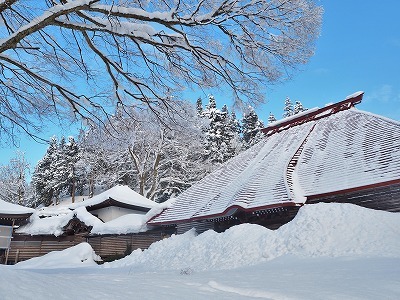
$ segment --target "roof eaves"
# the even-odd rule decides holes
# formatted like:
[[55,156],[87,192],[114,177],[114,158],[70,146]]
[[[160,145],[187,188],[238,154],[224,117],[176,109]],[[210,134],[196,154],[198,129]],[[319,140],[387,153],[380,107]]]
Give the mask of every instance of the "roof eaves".
[[298,203],[292,202],[285,202],[281,203],[277,203],[263,206],[247,208],[237,205],[230,206],[220,213],[206,215],[188,218],[183,219],[179,219],[164,221],[153,221],[156,217],[149,220],[146,224],[155,225],[168,225],[182,223],[197,221],[209,219],[213,219],[223,217],[232,216],[235,212],[239,211],[248,212],[252,212],[262,210],[284,207],[300,206],[303,205]]

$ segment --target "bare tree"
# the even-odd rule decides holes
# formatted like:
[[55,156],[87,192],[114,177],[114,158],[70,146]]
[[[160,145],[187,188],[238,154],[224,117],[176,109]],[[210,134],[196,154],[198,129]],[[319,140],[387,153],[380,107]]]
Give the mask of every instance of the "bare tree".
[[0,135],[16,138],[16,130],[25,132],[34,137],[40,131],[43,119],[55,116],[91,119],[98,118],[100,113],[107,114],[116,102],[124,105],[147,106],[158,114],[169,109],[169,99],[178,92],[188,87],[198,86],[207,87],[226,85],[233,90],[236,100],[261,100],[265,83],[285,78],[296,65],[306,63],[313,53],[314,42],[319,34],[322,10],[313,0],[132,0],[44,0],[40,1],[0,0],[0,99]]
[[103,126],[92,128],[81,136],[81,145],[83,152],[81,164],[87,170],[96,170],[98,173],[91,173],[93,180],[88,185],[99,185],[112,186],[118,183],[126,184],[142,195],[150,199],[159,199],[178,194],[211,171],[212,167],[209,161],[203,160],[202,155],[205,136],[201,129],[204,122],[196,113],[195,109],[188,103],[171,102],[174,111],[181,113],[171,115],[163,125],[155,115],[148,111],[132,111],[128,113],[121,109],[115,116],[111,117],[108,126],[112,126],[115,132],[114,136],[107,135]]
[[29,163],[26,161],[24,153],[20,152],[17,152],[14,158],[10,159],[9,163],[5,165],[0,165],[0,199],[8,202],[15,203],[22,205],[27,204],[26,193],[28,186],[26,178],[28,174],[29,170]]

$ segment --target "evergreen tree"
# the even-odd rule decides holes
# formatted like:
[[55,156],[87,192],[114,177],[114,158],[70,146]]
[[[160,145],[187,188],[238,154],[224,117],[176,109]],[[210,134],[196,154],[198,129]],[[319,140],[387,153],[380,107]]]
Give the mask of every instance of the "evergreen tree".
[[203,112],[203,116],[209,118],[209,125],[205,131],[206,137],[204,156],[204,159],[208,159],[213,163],[222,163],[237,154],[239,148],[239,136],[240,128],[239,124],[234,113],[230,115],[227,107],[225,104],[220,110],[215,107],[217,107],[216,102],[214,97],[210,95],[208,104]]
[[284,104],[284,109],[283,118],[285,118],[293,115],[294,113],[293,109],[293,105],[289,97],[287,97]]
[[298,114],[299,113],[307,110],[307,109],[303,107],[302,103],[300,101],[296,100],[295,102],[294,109],[294,114]]
[[253,107],[249,106],[248,111],[248,112],[243,114],[242,123],[242,128],[244,147],[246,149],[258,142],[258,141],[262,139],[263,135],[260,131],[264,126],[263,122],[259,119]]
[[53,177],[53,170],[52,165],[56,158],[57,148],[57,139],[54,135],[50,140],[48,148],[44,156],[38,163],[33,174],[32,179],[32,185],[34,186],[35,194],[35,201],[32,205],[36,207],[42,204],[46,206],[51,205],[54,193],[54,189],[51,184]]
[[202,116],[203,112],[203,108],[202,99],[199,97],[196,102],[196,108],[197,114],[198,116]]
[[226,123],[227,115],[227,111],[226,106],[224,111],[216,109],[216,102],[214,96],[209,96],[209,102],[206,107],[204,114],[209,120],[209,124],[208,128],[206,132],[206,142],[204,156],[212,162],[222,163],[226,154],[227,148],[225,137]]
[[53,175],[52,179],[50,182],[50,184],[54,190],[53,195],[56,204],[58,203],[60,195],[65,188],[67,184],[67,170],[66,151],[66,147],[65,138],[63,135],[60,140],[55,154],[55,158],[51,165],[51,172]]
[[32,178],[32,183],[36,192],[36,205],[43,204],[47,206],[51,204],[54,199],[56,205],[60,198],[67,195],[74,196],[78,179],[75,166],[79,158],[79,151],[78,146],[73,137],[69,137],[68,143],[66,142],[65,137],[61,137],[59,143],[57,143],[57,138],[53,137],[50,142],[49,148],[42,159],[38,163]]
[[75,140],[71,135],[68,139],[68,144],[67,142],[66,148],[65,155],[66,153],[67,172],[68,176],[67,177],[67,182],[68,192],[71,197],[72,197],[72,203],[74,203],[77,186],[79,182],[79,177],[76,169],[77,169],[76,165],[80,158],[79,148],[78,145]]
[[206,107],[208,109],[206,110],[212,111],[216,109],[217,108],[216,103],[215,97],[213,95],[209,95],[209,102]]
[[268,124],[270,124],[277,121],[276,120],[276,119],[274,115],[270,112],[268,119]]

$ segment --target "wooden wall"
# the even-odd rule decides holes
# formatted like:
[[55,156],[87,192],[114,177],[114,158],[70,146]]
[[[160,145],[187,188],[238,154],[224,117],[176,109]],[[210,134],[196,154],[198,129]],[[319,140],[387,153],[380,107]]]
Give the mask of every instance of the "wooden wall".
[[17,262],[44,255],[52,251],[59,251],[76,245],[80,243],[85,241],[84,235],[79,235],[65,236],[57,237],[49,235],[41,235],[37,236],[14,234],[11,242],[9,254],[8,259],[8,264],[13,264]]
[[368,208],[379,210],[383,210],[393,212],[400,212],[400,184],[393,184],[388,186],[371,188],[352,192],[322,197],[307,199],[306,204],[311,204],[316,203],[323,202],[330,203],[328,202],[345,203],[351,203]]
[[148,248],[151,244],[157,241],[161,240],[170,236],[171,235],[163,230],[154,230],[136,234],[114,235],[95,235],[87,237],[87,241],[92,247],[97,255],[101,256],[106,261],[122,257],[139,248],[143,250]]
[[[92,247],[97,255],[101,256],[105,261],[120,258],[139,248],[146,249],[154,242],[170,236],[175,231],[174,227],[169,230],[152,230],[147,232],[135,234],[115,235],[101,235],[89,236],[85,233],[57,237],[50,235],[33,236],[29,235],[14,234],[11,244],[8,259],[8,264],[14,264],[17,262],[44,255],[52,251],[60,251],[76,245],[82,242],[88,242]],[[0,263],[4,263],[5,259],[5,252],[0,256]]]

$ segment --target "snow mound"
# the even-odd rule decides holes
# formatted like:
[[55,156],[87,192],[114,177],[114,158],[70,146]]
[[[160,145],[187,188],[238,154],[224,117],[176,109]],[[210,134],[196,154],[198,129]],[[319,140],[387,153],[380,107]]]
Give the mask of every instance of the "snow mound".
[[54,251],[47,254],[43,256],[30,259],[16,264],[14,268],[25,269],[45,269],[68,268],[73,268],[82,267],[93,266],[97,265],[95,261],[99,261],[102,259],[96,255],[90,244],[85,242],[69,248],[62,251]]
[[103,265],[105,267],[117,267],[130,266],[132,270],[138,271],[180,269],[190,268],[197,271],[204,270],[232,269],[274,259],[284,255],[294,255],[302,257],[318,257],[322,256],[337,257],[359,256],[364,257],[400,257],[400,214],[381,211],[372,210],[349,204],[327,204],[321,203],[302,207],[295,219],[277,230],[273,231],[258,225],[250,224],[244,224],[232,227],[223,233],[217,233],[211,230],[199,235],[193,230],[189,231],[182,235],[175,235],[170,238],[154,243],[146,251],[136,250],[130,255],[120,260]]

